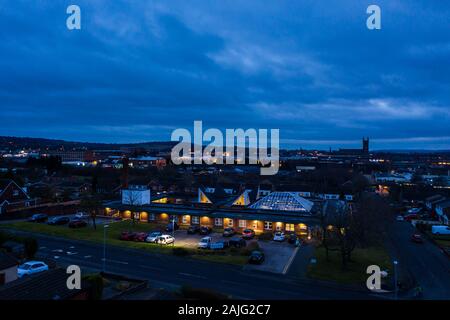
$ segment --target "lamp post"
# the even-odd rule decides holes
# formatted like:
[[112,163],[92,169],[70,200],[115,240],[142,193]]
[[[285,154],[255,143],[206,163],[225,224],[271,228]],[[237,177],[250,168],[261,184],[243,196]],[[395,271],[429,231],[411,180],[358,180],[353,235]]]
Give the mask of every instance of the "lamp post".
[[397,275],[397,269],[398,261],[396,260],[393,261],[394,267],[394,283],[395,289],[394,287],[395,292],[394,290],[395,296],[395,300],[397,300],[398,292]]
[[104,232],[103,237],[103,245],[104,243],[103,250],[103,266],[102,270],[104,274],[106,270],[106,232],[109,225],[104,225],[103,228]]

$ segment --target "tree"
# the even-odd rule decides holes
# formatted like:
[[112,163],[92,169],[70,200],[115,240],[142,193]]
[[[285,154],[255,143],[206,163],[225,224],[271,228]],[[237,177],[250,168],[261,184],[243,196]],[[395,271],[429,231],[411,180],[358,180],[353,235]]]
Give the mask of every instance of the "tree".
[[93,224],[94,230],[96,230],[96,218],[98,210],[101,207],[102,203],[98,197],[94,196],[86,196],[81,199],[80,204],[80,208],[81,208],[88,213],[91,219]]

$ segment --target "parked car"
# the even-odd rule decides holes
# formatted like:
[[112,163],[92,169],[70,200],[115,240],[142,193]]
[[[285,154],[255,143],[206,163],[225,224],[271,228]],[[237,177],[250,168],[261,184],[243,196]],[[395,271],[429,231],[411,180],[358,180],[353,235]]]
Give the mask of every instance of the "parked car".
[[171,232],[175,230],[178,230],[179,229],[179,225],[175,222],[176,223],[169,222],[171,223],[168,223],[165,229],[166,232]]
[[90,216],[87,213],[83,212],[77,212],[75,215],[76,218],[81,219],[87,218]]
[[253,239],[255,235],[255,234],[254,230],[250,229],[245,229],[242,234],[242,238],[245,239]]
[[52,217],[52,218],[48,220],[47,224],[50,225],[64,225],[69,223],[70,222],[70,218],[68,217]]
[[147,242],[152,243],[156,243],[158,238],[163,235],[162,234],[160,231],[155,231],[148,234],[148,235],[145,240]]
[[18,267],[18,277],[20,278],[27,275],[30,275],[46,271],[49,269],[48,265],[41,261],[28,261]]
[[223,233],[223,237],[230,237],[236,234],[236,233],[235,229],[231,227],[228,227],[224,229]]
[[203,235],[207,235],[211,233],[212,231],[212,229],[211,228],[206,226],[202,226],[200,229],[199,234]]
[[423,240],[421,235],[419,234],[413,234],[411,237],[411,241],[417,243],[423,243]]
[[281,242],[285,241],[286,238],[284,232],[277,232],[274,234],[273,241]]
[[48,219],[48,215],[46,214],[33,214],[28,220],[29,222],[33,222],[42,223],[47,221]]
[[198,244],[198,248],[203,249],[207,249],[209,248],[212,241],[212,238],[210,237],[203,237]]
[[68,225],[70,228],[80,228],[85,227],[89,224],[84,220],[79,218],[75,219],[71,220]]
[[410,222],[411,220],[415,220],[419,219],[419,215],[417,214],[409,214],[404,216],[404,220]]
[[432,234],[439,235],[450,235],[450,227],[445,225],[435,225],[433,226],[432,227]]
[[229,240],[229,246],[230,246],[238,248],[245,247],[246,245],[246,241],[243,239],[238,237],[234,237]]
[[293,244],[295,244],[298,238],[296,234],[294,233],[290,234],[289,234],[287,238],[288,238],[288,243]]
[[127,241],[131,241],[134,240],[135,234],[134,232],[127,231],[123,231],[125,232],[122,232],[119,238],[121,240]]
[[189,227],[187,231],[188,234],[195,234],[200,232],[200,226],[198,225],[193,225],[189,226]]
[[396,217],[396,221],[404,221],[405,220],[403,216],[400,215]]
[[169,235],[162,235],[157,239],[156,243],[161,244],[167,245],[168,244],[174,243],[175,239],[175,238]]
[[138,232],[137,234],[136,232],[133,238],[133,241],[140,242],[144,242],[146,239],[148,235],[147,233],[143,232]]
[[255,250],[256,251],[252,251],[249,257],[249,258],[248,262],[251,264],[261,264],[264,262],[265,258],[265,256],[263,252]]

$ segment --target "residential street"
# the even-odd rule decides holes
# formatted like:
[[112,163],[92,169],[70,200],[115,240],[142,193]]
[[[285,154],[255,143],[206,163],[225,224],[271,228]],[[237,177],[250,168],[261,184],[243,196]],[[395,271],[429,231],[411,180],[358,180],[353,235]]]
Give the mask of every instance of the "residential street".
[[399,222],[395,221],[393,225],[390,234],[392,249],[399,262],[399,268],[401,268],[401,272],[407,272],[415,278],[417,282],[423,289],[423,299],[450,299],[450,259],[441,252],[439,248],[425,238],[423,244],[419,244],[413,243],[410,239],[415,230],[413,226],[407,222]]
[[[149,280],[150,286],[168,288],[175,288],[184,284],[196,287],[210,288],[230,295],[234,298],[247,299],[374,299],[378,296],[368,293],[353,291],[341,290],[337,287],[324,286],[301,281],[287,276],[256,271],[244,271],[242,267],[178,257],[170,255],[160,255],[134,250],[109,246],[106,252],[106,271]],[[78,264],[86,273],[95,270],[102,270],[103,246],[98,244],[50,238],[45,236],[36,235],[40,246],[38,256],[54,259],[60,265]]]

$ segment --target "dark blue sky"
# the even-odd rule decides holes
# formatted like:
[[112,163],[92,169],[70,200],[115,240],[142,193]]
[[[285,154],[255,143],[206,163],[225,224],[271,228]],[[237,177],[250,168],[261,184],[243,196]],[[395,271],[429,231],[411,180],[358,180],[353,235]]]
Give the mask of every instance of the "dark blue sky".
[[[372,148],[427,148],[450,149],[450,2],[439,0],[325,0],[270,0],[188,0],[138,1],[106,0],[40,1],[0,0],[0,134],[104,142],[128,142],[168,140],[174,128],[192,128],[194,120],[203,120],[205,127],[230,128],[279,128],[282,145],[286,147],[318,148],[359,146],[361,136],[370,136]],[[366,7],[376,3],[382,8],[382,30],[370,32],[366,27]],[[66,27],[66,7],[71,4],[80,5],[82,12],[82,30],[69,32]]]

